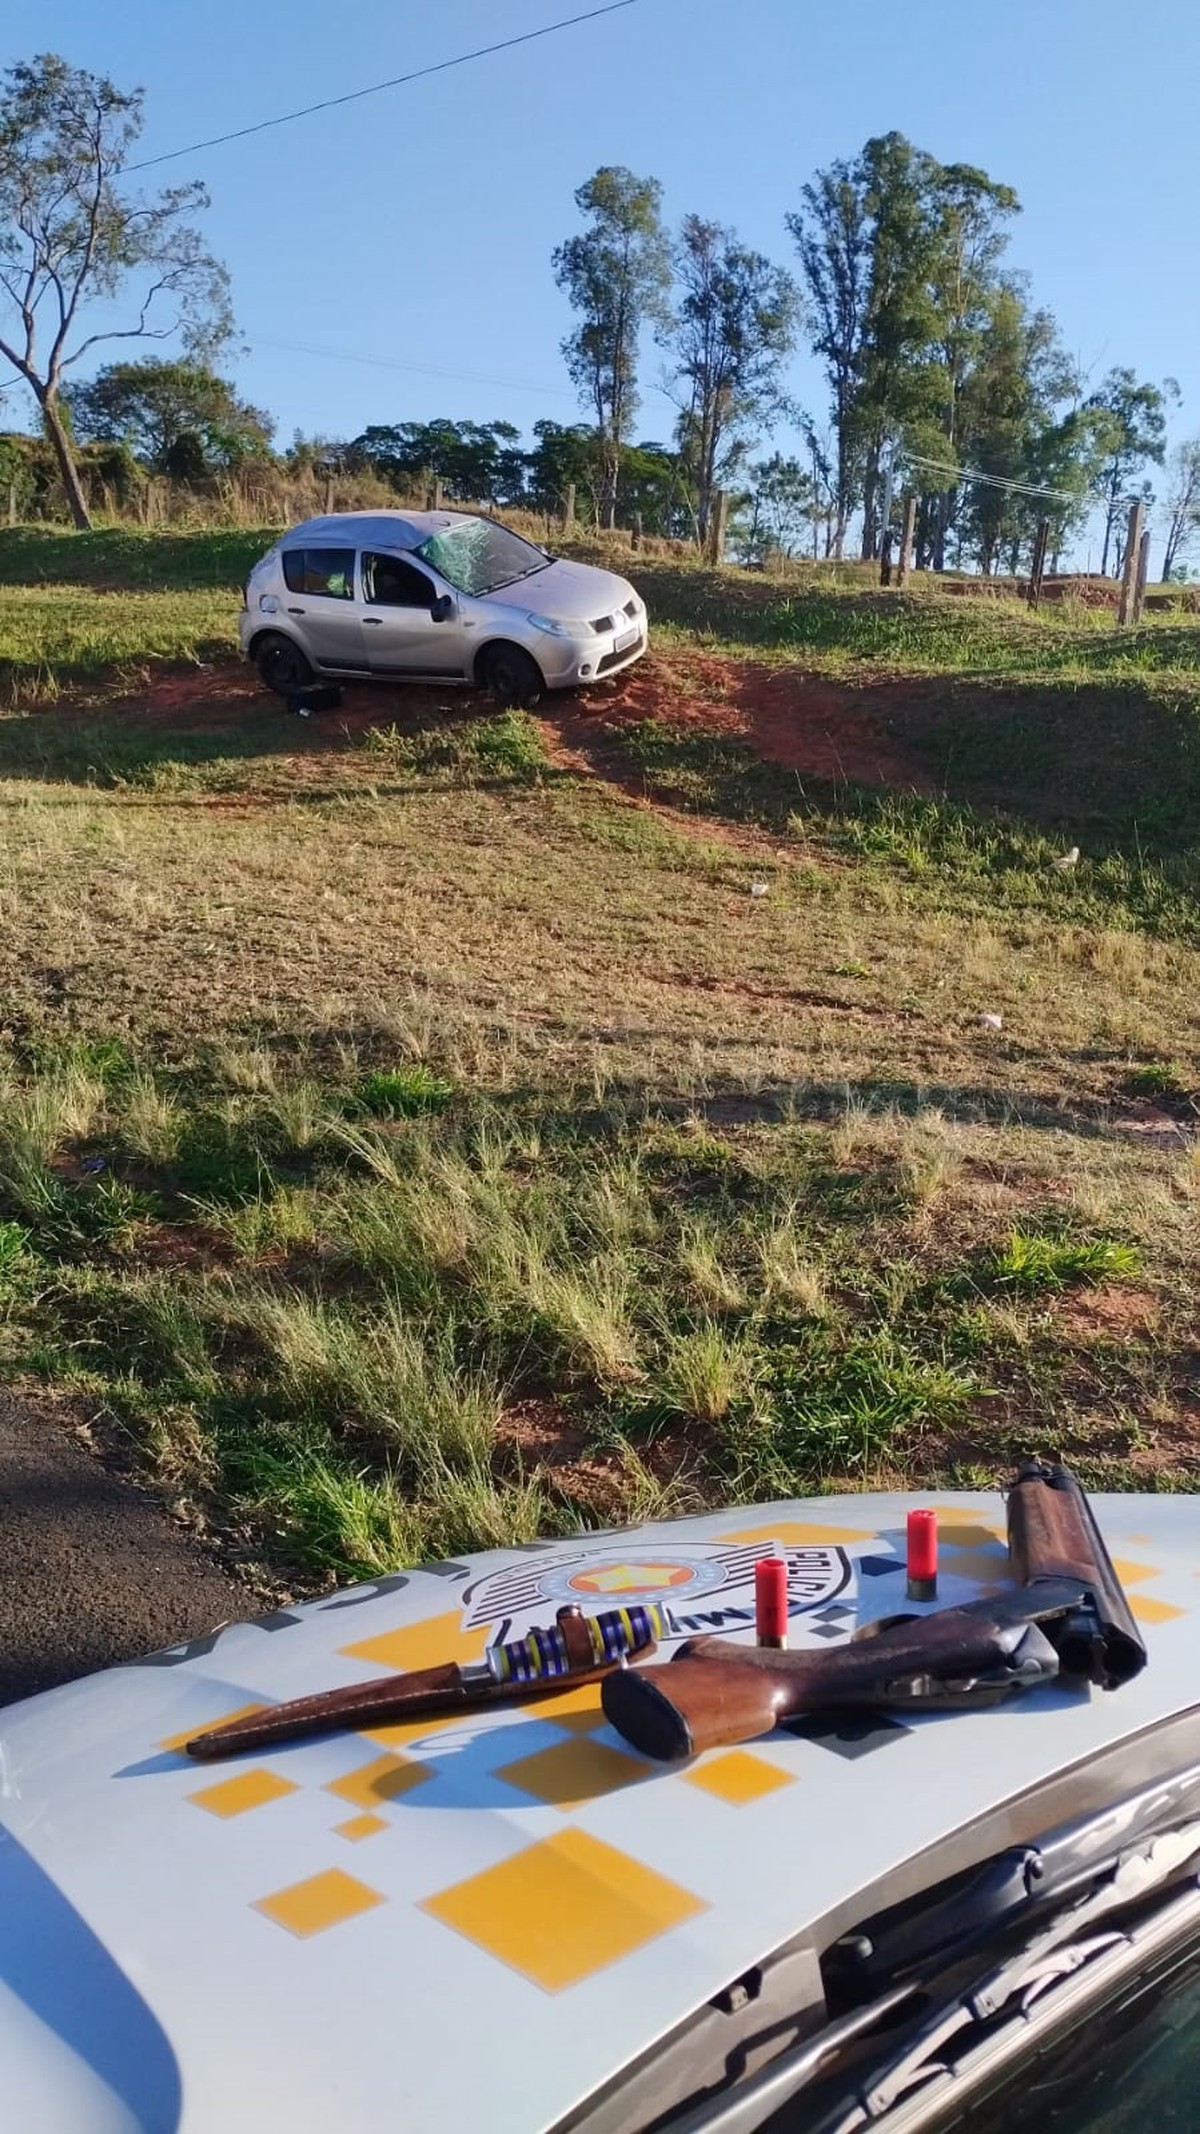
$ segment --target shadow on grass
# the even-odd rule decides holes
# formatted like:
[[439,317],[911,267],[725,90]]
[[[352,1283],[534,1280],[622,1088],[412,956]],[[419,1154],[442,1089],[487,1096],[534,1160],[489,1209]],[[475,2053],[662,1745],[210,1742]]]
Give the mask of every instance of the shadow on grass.
[[[377,794],[424,791],[458,772],[475,784],[503,786],[555,776],[533,734],[513,723],[520,715],[499,715],[482,695],[464,691],[447,704],[445,690],[349,687],[342,708],[308,718],[292,715],[281,701],[246,693],[232,698],[215,687],[210,702],[196,694],[173,714],[169,702],[137,703],[105,713],[68,708],[18,711],[0,717],[0,778],[82,786],[95,789],[144,788],[165,799],[209,782],[204,775],[223,765],[289,763],[299,757],[353,760]],[[307,804],[346,792],[343,785],[315,789],[309,784],[292,788],[288,797]],[[402,774],[404,782],[385,786],[388,776]]]

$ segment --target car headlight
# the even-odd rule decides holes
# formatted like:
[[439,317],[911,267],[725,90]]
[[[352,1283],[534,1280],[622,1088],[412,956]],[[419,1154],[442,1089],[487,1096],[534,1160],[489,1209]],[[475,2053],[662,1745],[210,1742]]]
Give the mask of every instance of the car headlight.
[[568,639],[591,634],[590,624],[556,619],[528,611],[527,619],[531,625],[545,633],[558,638]]

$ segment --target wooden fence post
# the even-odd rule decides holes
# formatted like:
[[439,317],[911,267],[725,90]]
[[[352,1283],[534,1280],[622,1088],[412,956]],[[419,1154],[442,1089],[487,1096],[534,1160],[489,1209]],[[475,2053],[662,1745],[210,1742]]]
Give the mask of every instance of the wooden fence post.
[[915,495],[910,494],[904,499],[902,528],[898,561],[893,576],[893,582],[898,586],[905,585],[910,568],[915,537],[917,502]]
[[9,484],[8,499],[8,525],[13,528],[17,523],[17,485],[15,481]]
[[1122,580],[1117,619],[1119,627],[1127,626],[1135,620],[1136,592],[1144,524],[1145,506],[1140,499],[1130,506],[1125,549]]
[[880,549],[880,569],[879,582],[882,588],[891,586],[893,575],[892,550],[892,538],[890,527],[883,532]]
[[568,529],[574,524],[576,512],[576,486],[573,482],[566,487],[563,499],[562,521],[563,529]]
[[1135,589],[1132,620],[1135,625],[1141,622],[1143,613],[1148,575],[1151,533],[1146,529],[1142,533],[1139,549],[1139,558]]
[[1050,531],[1050,520],[1044,519],[1039,522],[1035,539],[1028,588],[1028,604],[1036,609],[1040,602],[1046,563]]
[[443,485],[441,477],[436,477],[428,493],[427,508],[433,511],[440,511],[443,507]]

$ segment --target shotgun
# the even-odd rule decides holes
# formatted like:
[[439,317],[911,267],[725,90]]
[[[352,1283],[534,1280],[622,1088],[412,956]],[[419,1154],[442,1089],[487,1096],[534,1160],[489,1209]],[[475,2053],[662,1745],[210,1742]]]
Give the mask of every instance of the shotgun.
[[679,1761],[718,1745],[745,1741],[808,1713],[840,1709],[971,1709],[1000,1701],[1022,1689],[1055,1679],[1112,1688],[1132,1678],[1147,1656],[1086,1496],[1073,1474],[1063,1465],[1024,1461],[1007,1494],[1009,1560],[1020,1588],[923,1617],[899,1616],[866,1628],[841,1647],[816,1653],[769,1651],[709,1636],[686,1641],[668,1664],[635,1671],[624,1667],[605,1678],[600,1697],[608,1720],[641,1753],[665,1762]]
[[631,1660],[650,1655],[664,1630],[662,1611],[651,1605],[635,1605],[585,1617],[578,1605],[559,1608],[553,1629],[534,1628],[522,1639],[490,1647],[481,1661],[460,1666],[452,1662],[420,1671],[394,1674],[280,1704],[199,1734],[185,1744],[188,1755],[206,1761],[338,1729],[359,1729],[471,1711],[525,1697],[554,1695]]

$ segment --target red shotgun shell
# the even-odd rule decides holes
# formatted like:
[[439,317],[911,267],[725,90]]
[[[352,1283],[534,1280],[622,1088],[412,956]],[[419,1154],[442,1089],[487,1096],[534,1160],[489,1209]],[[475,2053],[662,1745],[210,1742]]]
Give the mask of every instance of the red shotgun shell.
[[755,1567],[756,1629],[758,1646],[784,1650],[787,1643],[788,1608],[788,1582],[787,1565],[785,1559],[772,1557],[760,1560]]
[[913,1509],[907,1515],[907,1582],[908,1598],[916,1600],[930,1600],[936,1597],[938,1556],[937,1513],[929,1509]]

